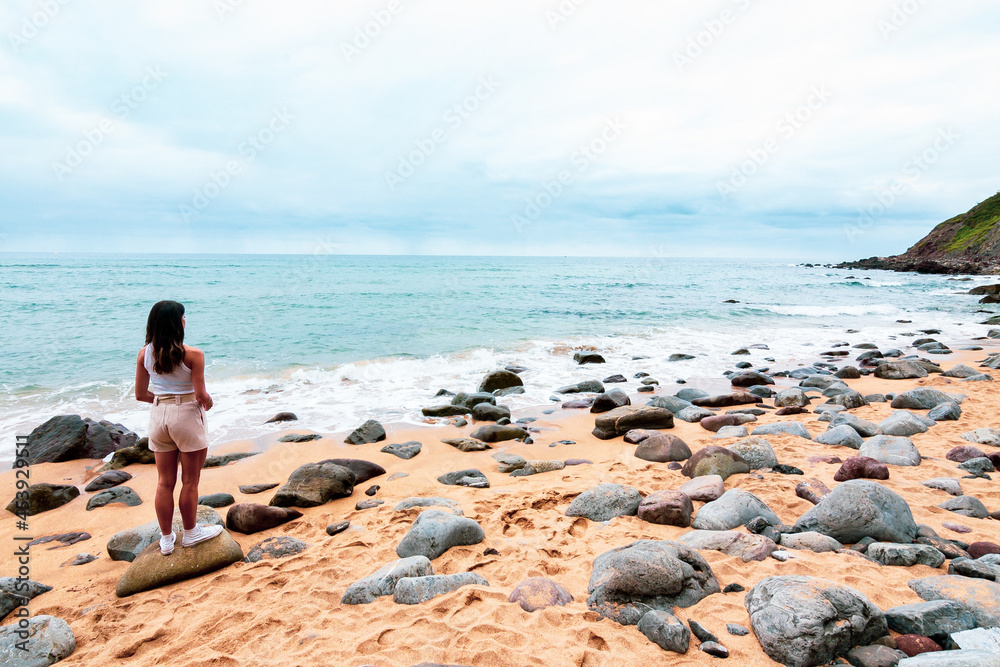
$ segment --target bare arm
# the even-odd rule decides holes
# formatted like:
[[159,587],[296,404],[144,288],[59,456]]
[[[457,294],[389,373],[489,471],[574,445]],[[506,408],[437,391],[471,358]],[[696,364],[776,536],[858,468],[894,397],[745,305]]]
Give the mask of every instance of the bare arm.
[[154,395],[149,391],[149,375],[144,365],[144,356],[145,348],[142,348],[139,352],[136,365],[135,386],[135,397],[137,401],[143,402],[152,403],[154,399]]
[[186,347],[185,361],[191,369],[193,386],[196,400],[202,407],[206,411],[211,409],[213,405],[212,399],[206,390],[204,373],[205,369],[205,358],[204,354],[200,349],[191,347]]

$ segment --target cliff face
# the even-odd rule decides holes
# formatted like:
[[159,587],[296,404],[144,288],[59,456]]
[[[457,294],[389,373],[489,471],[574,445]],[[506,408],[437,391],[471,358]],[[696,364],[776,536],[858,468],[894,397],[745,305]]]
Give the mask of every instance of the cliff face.
[[866,268],[952,274],[962,273],[975,274],[1000,273],[1000,192],[966,212],[939,224],[926,236],[901,255],[889,257],[876,257],[840,264],[837,268]]

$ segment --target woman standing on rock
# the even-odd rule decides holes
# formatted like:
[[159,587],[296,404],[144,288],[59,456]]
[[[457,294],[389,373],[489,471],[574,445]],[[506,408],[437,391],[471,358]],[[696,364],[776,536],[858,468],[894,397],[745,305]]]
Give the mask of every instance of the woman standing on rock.
[[154,452],[158,481],[154,505],[161,532],[160,545],[161,553],[167,555],[173,552],[176,537],[172,527],[174,504],[173,493],[180,461],[182,484],[178,503],[184,529],[182,546],[188,547],[215,537],[222,532],[222,526],[205,526],[196,524],[196,514],[200,473],[206,458],[208,446],[204,413],[214,405],[204,386],[205,355],[201,350],[183,344],[185,323],[183,304],[173,301],[160,301],[153,306],[147,320],[145,344],[138,354],[136,366],[135,395],[138,401],[152,403],[148,433],[150,450]]

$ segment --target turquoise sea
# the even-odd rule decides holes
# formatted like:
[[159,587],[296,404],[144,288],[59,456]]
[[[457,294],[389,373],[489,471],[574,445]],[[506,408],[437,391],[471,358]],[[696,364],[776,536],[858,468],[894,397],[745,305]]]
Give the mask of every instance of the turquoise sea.
[[[144,434],[148,407],[132,399],[135,356],[142,344],[149,307],[160,298],[182,301],[187,309],[187,343],[202,348],[207,354],[209,388],[217,405],[208,418],[213,443],[276,429],[260,423],[279,409],[298,412],[303,427],[329,431],[350,428],[369,416],[388,422],[415,422],[438,388],[473,389],[483,373],[508,363],[523,364],[526,394],[509,399],[514,406],[547,404],[553,388],[581,379],[647,371],[667,385],[679,378],[716,377],[733,363],[732,350],[753,343],[767,343],[769,350],[754,350],[750,361],[775,367],[815,356],[822,347],[839,341],[889,343],[894,335],[923,328],[939,328],[945,341],[983,335],[976,298],[961,294],[987,278],[961,283],[942,276],[848,271],[771,261],[662,258],[543,258],[392,256],[128,255],[0,254],[0,359],[0,458],[10,457],[15,433],[26,432],[54,414],[71,413],[117,421]],[[572,361],[573,347],[594,346],[609,359],[603,367],[577,367]],[[667,362],[675,351],[696,355],[692,361]]]

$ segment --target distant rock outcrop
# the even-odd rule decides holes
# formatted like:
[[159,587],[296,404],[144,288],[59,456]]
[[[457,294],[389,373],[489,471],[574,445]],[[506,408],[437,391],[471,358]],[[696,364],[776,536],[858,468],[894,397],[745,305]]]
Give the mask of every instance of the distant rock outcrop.
[[836,268],[860,269],[880,269],[938,274],[994,274],[1000,272],[1000,192],[965,212],[939,224],[931,232],[901,255],[886,257],[872,257],[857,261],[839,264]]

